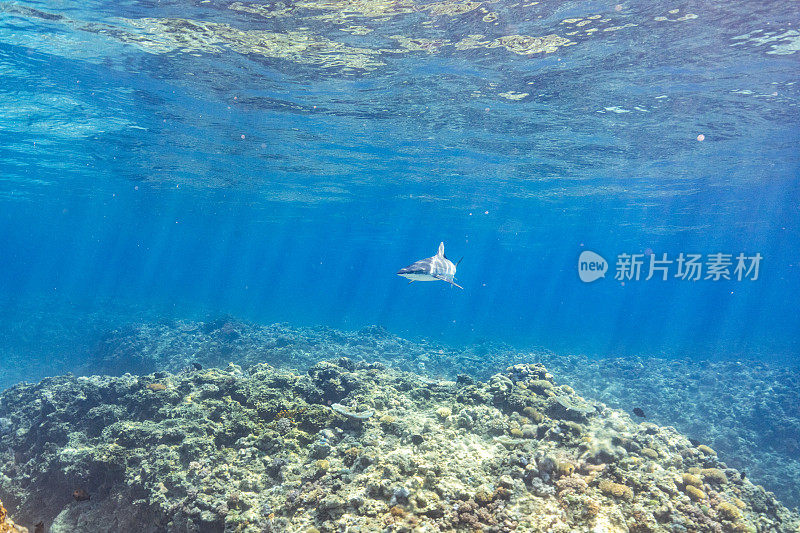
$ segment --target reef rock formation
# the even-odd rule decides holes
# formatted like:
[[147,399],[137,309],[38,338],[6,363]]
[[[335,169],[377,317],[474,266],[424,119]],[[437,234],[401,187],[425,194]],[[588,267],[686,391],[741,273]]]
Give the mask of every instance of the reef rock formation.
[[542,365],[517,364],[483,382],[471,379],[436,381],[371,363],[340,359],[318,363],[302,374],[261,364],[242,370],[239,366],[113,377],[58,377],[16,386],[0,394],[0,473],[0,496],[23,524],[42,522],[49,532],[116,532],[415,531],[648,531],[653,532],[798,531],[800,517],[726,464],[708,447],[695,446],[672,428],[632,420],[627,414],[579,397],[570,387],[558,384]]

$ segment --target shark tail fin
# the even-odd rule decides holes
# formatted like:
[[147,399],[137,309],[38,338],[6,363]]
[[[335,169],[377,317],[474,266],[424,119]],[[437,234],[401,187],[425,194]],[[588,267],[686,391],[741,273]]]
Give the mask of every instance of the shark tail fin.
[[444,243],[442,242],[441,241],[438,250],[438,255],[444,257]]

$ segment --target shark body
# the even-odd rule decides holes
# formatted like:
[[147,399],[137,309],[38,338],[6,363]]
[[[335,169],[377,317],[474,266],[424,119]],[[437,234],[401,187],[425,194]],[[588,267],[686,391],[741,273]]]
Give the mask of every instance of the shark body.
[[444,256],[444,242],[439,245],[438,253],[431,257],[417,261],[409,266],[402,268],[396,274],[410,280],[409,283],[416,281],[443,281],[461,289],[464,288],[454,282],[456,267],[460,260],[455,264]]

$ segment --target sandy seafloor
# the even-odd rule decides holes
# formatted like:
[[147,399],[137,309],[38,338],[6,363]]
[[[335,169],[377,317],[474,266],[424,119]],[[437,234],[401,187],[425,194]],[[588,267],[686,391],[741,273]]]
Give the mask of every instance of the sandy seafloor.
[[[9,388],[0,395],[0,498],[14,520],[31,531],[73,532],[130,531],[564,531],[800,531],[800,444],[800,408],[797,401],[799,370],[768,362],[566,357],[540,350],[523,352],[488,342],[459,349],[401,339],[376,326],[350,333],[323,327],[297,328],[284,324],[262,326],[223,317],[204,321],[143,321],[103,332],[84,354],[87,362],[79,368],[58,360],[30,368],[10,352],[4,359],[3,378],[8,384],[24,373],[75,372]],[[75,500],[74,490],[85,490],[90,499]],[[638,406],[646,418],[632,414]]]

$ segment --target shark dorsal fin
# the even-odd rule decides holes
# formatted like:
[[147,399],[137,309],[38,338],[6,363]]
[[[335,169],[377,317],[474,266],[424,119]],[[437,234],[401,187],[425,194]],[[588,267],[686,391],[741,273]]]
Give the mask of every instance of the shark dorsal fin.
[[438,255],[444,257],[444,244],[445,243],[441,242],[438,249]]

